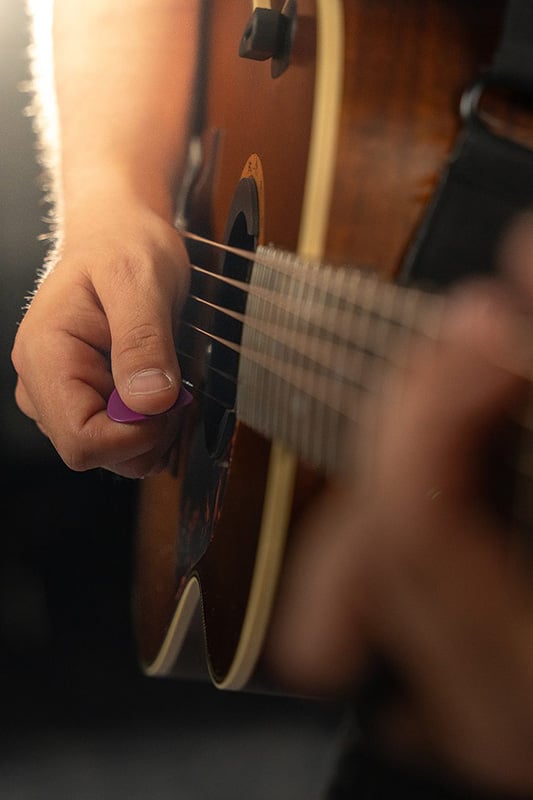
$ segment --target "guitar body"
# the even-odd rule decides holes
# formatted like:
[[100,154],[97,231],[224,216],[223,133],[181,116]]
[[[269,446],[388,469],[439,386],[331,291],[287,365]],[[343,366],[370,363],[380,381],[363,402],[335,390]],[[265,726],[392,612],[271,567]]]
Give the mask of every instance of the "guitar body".
[[[205,77],[206,96],[202,170],[189,199],[188,226],[193,233],[247,250],[268,242],[309,257],[370,265],[389,277],[395,274],[459,129],[458,105],[462,90],[489,60],[499,32],[504,3],[467,0],[301,0],[271,6],[296,15],[289,67],[273,79],[269,60],[260,62],[239,57],[239,43],[253,9],[249,0],[213,0],[210,4]],[[183,373],[194,389],[195,401],[185,411],[171,471],[142,483],[137,543],[134,612],[141,662],[148,675],[199,675],[202,669],[218,687],[230,690],[263,685],[261,652],[282,567],[286,540],[301,510],[322,483],[322,477],[306,468],[297,457],[234,419],[238,358],[198,331],[208,330],[239,342],[240,324],[221,321],[212,309],[195,310],[194,302],[184,315],[191,323],[178,342]],[[203,246],[190,248],[193,265],[246,282],[251,264]],[[212,302],[246,313],[242,291],[193,283],[191,294],[203,293]]]

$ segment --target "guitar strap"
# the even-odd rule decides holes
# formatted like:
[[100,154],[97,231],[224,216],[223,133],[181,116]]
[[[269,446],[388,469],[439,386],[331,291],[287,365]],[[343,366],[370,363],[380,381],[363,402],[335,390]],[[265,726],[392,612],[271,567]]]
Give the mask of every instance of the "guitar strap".
[[501,38],[495,54],[492,69],[493,74],[503,81],[507,81],[512,85],[521,85],[531,90],[533,86],[533,4],[527,0],[509,0]]
[[496,88],[529,103],[533,122],[533,2],[529,0],[509,0],[506,7],[501,36],[488,71],[482,73],[464,93],[461,103],[462,129],[420,226],[408,250],[399,275],[399,283],[414,283],[425,288],[444,288],[457,279],[469,275],[492,273],[495,269],[499,242],[507,225],[517,213],[533,206],[533,150],[512,138],[497,134],[488,126],[479,110],[479,102],[484,92]]

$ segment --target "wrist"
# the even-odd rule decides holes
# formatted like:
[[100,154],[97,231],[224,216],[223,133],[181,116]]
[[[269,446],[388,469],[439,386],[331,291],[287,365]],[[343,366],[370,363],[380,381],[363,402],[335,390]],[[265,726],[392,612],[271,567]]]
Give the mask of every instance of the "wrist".
[[130,282],[128,275],[135,276],[147,285],[155,279],[171,285],[177,280],[184,285],[188,282],[188,256],[183,239],[177,229],[149,207],[130,197],[120,196],[120,206],[110,215],[97,204],[88,205],[69,216],[69,224],[61,232],[54,258],[50,260],[47,273],[53,270],[68,274],[76,273],[87,278],[99,295],[106,292],[109,275],[113,285],[118,280],[125,288]]
[[103,163],[97,169],[85,168],[66,173],[60,184],[57,198],[58,222],[65,234],[80,224],[86,226],[88,220],[96,220],[109,221],[122,216],[126,209],[145,209],[147,213],[152,212],[168,223],[173,225],[175,213],[175,182],[158,174],[154,178],[154,171],[144,168],[135,171]]

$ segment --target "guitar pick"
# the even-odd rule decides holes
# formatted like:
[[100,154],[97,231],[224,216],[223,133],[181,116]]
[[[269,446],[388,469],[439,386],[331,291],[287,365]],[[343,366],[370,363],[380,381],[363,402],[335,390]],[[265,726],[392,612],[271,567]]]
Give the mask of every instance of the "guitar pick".
[[[114,389],[109,398],[107,406],[107,413],[109,418],[115,422],[128,423],[132,423],[146,420],[153,416],[160,416],[158,415],[147,415],[134,411],[126,405],[120,397],[116,389]],[[175,403],[169,410],[170,411],[179,407],[184,407],[190,404],[193,399],[193,395],[182,385],[177,399]]]

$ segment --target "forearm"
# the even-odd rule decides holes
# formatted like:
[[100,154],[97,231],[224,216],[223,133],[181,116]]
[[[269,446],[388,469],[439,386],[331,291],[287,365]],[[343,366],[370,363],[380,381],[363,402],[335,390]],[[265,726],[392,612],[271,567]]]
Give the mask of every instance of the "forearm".
[[171,219],[176,189],[184,162],[196,51],[199,0],[95,0],[81,4],[66,0],[54,0],[53,39],[54,77],[59,139],[53,179],[59,226],[65,230],[86,212],[88,203],[105,211],[106,201],[129,196],[146,204],[165,217]]

